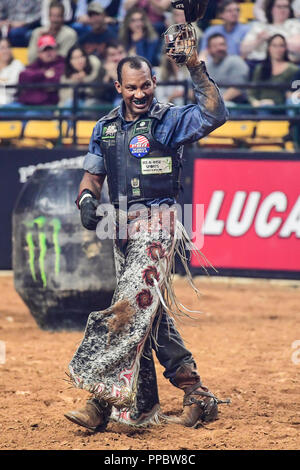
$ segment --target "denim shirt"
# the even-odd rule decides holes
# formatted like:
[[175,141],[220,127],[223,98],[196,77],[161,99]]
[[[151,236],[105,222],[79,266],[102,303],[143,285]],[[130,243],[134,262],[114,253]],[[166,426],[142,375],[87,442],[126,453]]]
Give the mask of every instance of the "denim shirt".
[[[182,145],[195,142],[207,135],[226,121],[228,117],[228,113],[218,88],[214,82],[207,74],[204,62],[190,70],[196,100],[196,104],[190,104],[183,106],[171,106],[155,127],[153,134],[156,140],[162,144],[175,149]],[[90,140],[89,149],[84,161],[83,168],[90,173],[95,174],[106,174],[104,160],[99,143],[102,133],[102,128],[105,122],[103,121],[98,121],[95,126]],[[122,102],[117,112],[121,118],[123,130],[129,130],[135,121],[125,121],[124,114],[124,102]],[[151,107],[154,106],[157,101],[154,97]]]

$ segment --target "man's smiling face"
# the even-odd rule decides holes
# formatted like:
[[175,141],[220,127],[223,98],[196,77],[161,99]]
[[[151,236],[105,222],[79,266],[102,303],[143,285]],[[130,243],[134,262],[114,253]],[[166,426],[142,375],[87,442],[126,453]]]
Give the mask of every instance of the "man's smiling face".
[[121,73],[122,80],[120,84],[119,80],[115,82],[116,90],[122,95],[126,108],[125,119],[129,121],[135,120],[148,111],[152,103],[154,95],[154,91],[156,86],[156,76],[151,76],[151,72],[146,62],[141,62],[141,68],[138,69],[130,67],[130,63],[125,63],[122,68],[122,75]]

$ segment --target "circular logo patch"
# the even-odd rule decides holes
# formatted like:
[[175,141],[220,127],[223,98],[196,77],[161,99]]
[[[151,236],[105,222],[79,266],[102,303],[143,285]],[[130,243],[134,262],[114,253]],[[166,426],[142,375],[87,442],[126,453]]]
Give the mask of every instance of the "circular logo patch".
[[150,149],[150,143],[148,139],[144,136],[143,135],[139,135],[132,138],[129,144],[129,150],[132,155],[138,158],[139,158],[143,157],[149,153]]

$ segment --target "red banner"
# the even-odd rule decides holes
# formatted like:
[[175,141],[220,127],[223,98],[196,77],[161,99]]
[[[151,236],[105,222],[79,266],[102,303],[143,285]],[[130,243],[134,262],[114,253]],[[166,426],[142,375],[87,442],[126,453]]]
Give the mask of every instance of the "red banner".
[[[209,159],[196,159],[194,166],[194,180],[193,195],[194,213],[197,204],[204,204],[204,222],[193,228],[194,232],[204,233],[204,244],[201,250],[212,264],[217,268],[276,270],[300,271],[300,161]],[[200,266],[197,259],[193,256],[190,264],[194,267]]]

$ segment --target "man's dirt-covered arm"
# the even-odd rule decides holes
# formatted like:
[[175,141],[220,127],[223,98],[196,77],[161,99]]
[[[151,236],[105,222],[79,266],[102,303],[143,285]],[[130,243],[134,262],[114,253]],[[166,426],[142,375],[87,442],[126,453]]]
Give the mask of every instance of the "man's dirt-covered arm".
[[214,82],[207,73],[205,63],[199,60],[196,50],[187,63],[193,85],[196,103],[183,106],[173,106],[165,116],[164,122],[157,126],[156,137],[161,143],[169,145],[173,147],[197,141],[225,123],[228,117],[228,113],[218,88]]

